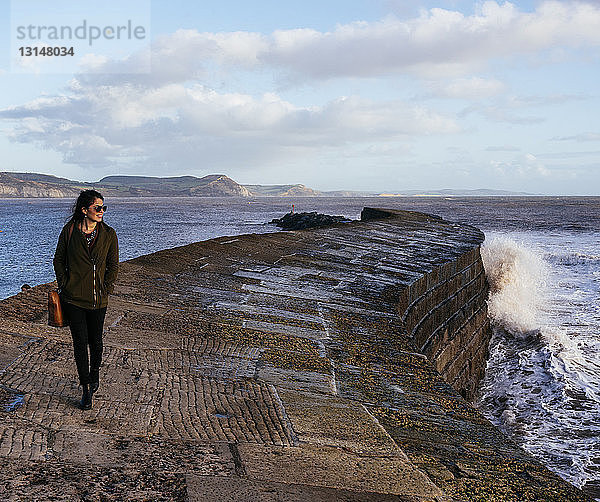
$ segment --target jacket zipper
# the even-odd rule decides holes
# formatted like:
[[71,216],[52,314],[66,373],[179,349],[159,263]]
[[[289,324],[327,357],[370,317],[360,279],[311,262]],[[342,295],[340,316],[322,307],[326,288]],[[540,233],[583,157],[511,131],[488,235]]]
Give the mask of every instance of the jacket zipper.
[[94,308],[96,308],[97,299],[96,292],[96,265],[94,262],[93,267],[93,300]]

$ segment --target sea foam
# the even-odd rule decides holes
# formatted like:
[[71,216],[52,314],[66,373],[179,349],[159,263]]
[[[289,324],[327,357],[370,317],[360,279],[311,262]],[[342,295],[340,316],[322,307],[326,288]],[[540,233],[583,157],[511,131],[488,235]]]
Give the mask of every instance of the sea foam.
[[489,315],[493,322],[500,325],[515,335],[526,335],[534,331],[539,330],[541,322],[540,317],[541,308],[546,298],[546,285],[548,274],[548,266],[544,261],[541,254],[512,239],[504,237],[494,237],[485,241],[481,251],[482,257],[490,288],[490,294],[488,302]]

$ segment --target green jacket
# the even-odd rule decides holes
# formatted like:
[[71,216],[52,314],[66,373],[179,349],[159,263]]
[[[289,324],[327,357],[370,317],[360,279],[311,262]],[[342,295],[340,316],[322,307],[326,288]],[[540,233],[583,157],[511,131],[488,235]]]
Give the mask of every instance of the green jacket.
[[70,223],[63,228],[59,237],[53,261],[58,287],[61,293],[61,297],[64,301],[85,309],[98,309],[108,306],[108,295],[112,293],[118,272],[119,258],[117,236],[115,230],[103,222],[98,222],[98,235],[90,252],[83,232],[74,227],[69,238]]

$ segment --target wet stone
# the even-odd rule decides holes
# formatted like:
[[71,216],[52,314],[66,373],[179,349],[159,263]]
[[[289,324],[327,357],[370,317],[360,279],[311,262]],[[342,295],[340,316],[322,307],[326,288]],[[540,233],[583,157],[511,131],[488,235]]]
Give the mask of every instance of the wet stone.
[[279,227],[285,230],[298,230],[326,226],[351,221],[344,216],[333,216],[322,214],[315,212],[307,212],[295,213],[291,212],[286,214],[282,218],[274,219],[269,223],[275,224]]
[[21,406],[22,406],[24,399],[24,394],[6,389],[0,387],[0,412],[8,413],[12,412]]

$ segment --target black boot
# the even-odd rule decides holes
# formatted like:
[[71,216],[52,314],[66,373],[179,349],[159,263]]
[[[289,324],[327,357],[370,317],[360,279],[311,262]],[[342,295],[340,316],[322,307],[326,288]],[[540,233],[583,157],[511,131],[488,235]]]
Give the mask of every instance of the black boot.
[[92,394],[96,392],[98,390],[99,384],[99,370],[97,369],[93,369],[91,370],[90,371],[90,390]]
[[83,392],[82,397],[80,402],[80,406],[82,410],[88,410],[92,408],[92,393],[89,384],[85,384],[81,387],[83,387]]

